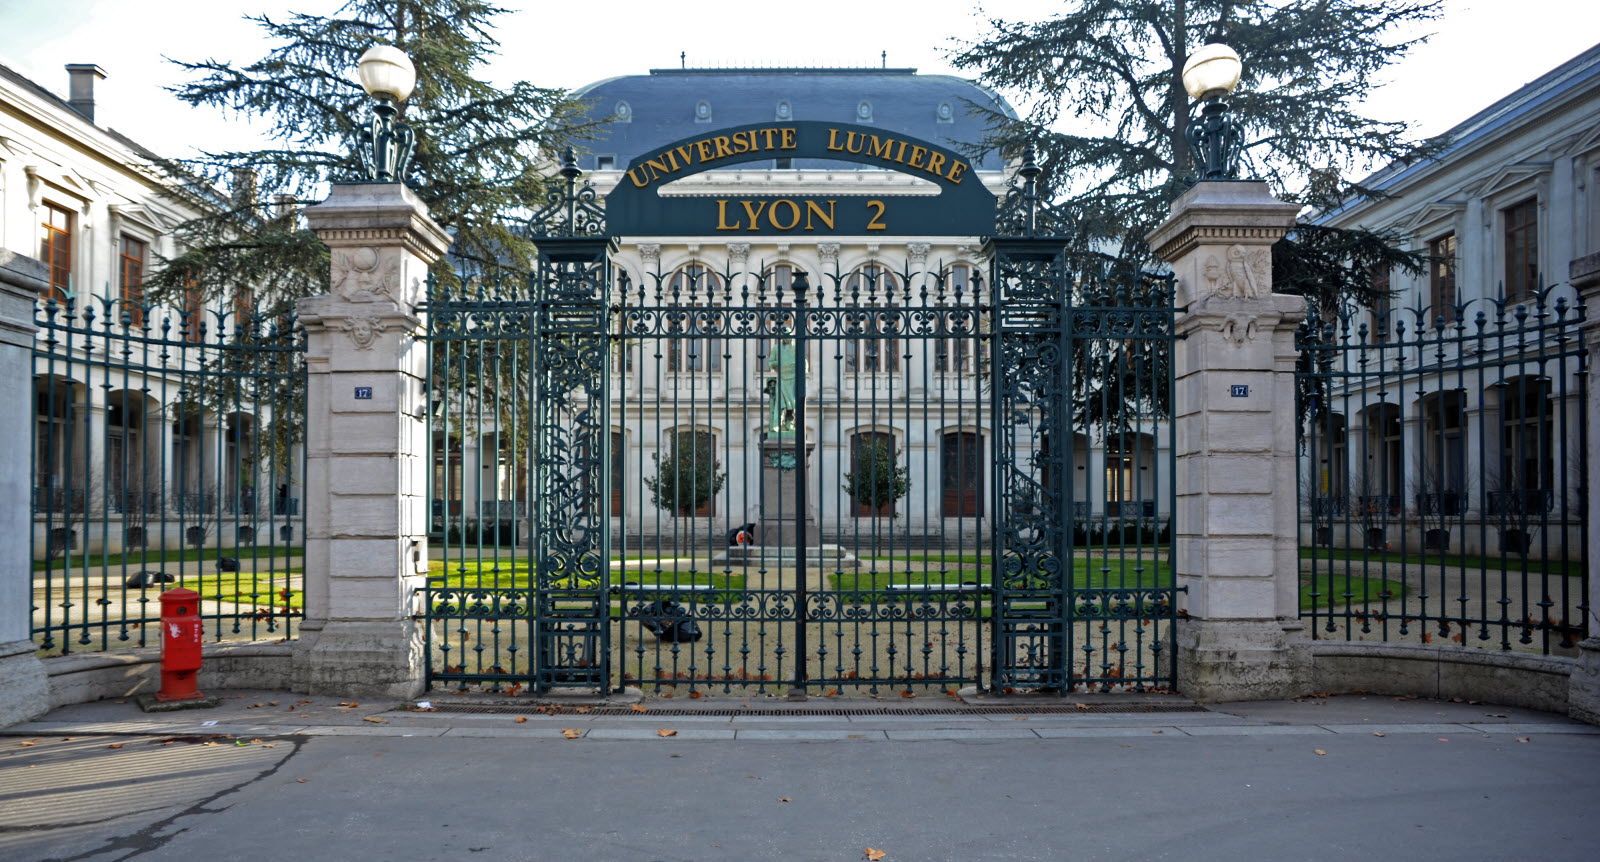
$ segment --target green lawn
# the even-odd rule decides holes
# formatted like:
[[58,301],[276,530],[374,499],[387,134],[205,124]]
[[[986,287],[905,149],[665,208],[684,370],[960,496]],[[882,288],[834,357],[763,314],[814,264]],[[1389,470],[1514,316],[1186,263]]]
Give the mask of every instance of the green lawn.
[[240,560],[282,558],[303,555],[303,548],[298,546],[245,546],[237,548],[191,548],[180,551],[172,550],[163,552],[159,550],[112,554],[88,554],[76,553],[53,561],[35,560],[33,566],[34,571],[42,571],[53,568],[58,570],[69,567],[73,570],[104,567],[120,568],[125,565],[131,570],[150,568],[182,562],[214,561],[220,557],[232,557]]
[[1356,604],[1379,605],[1386,599],[1396,603],[1406,595],[1406,587],[1401,583],[1374,577],[1368,578],[1347,574],[1319,574],[1314,577],[1301,577],[1299,599],[1301,610],[1306,611],[1315,609],[1322,610]]
[[[1498,556],[1471,556],[1454,554],[1424,553],[1419,550],[1411,550],[1403,554],[1396,551],[1377,551],[1354,548],[1301,547],[1300,552],[1301,559],[1360,563],[1417,566],[1444,566],[1476,569],[1520,571],[1523,563],[1521,556],[1512,554],[1502,558]],[[1529,571],[1569,576],[1585,574],[1579,562],[1528,559],[1527,564]]]
[[[250,606],[270,606],[280,609],[287,606],[296,610],[303,610],[303,590],[286,586],[287,577],[299,577],[304,570],[297,567],[269,574],[264,572],[252,576],[250,572],[216,574],[185,578],[181,586],[200,592],[202,600],[215,600]],[[164,584],[163,588],[170,588],[178,584]]]

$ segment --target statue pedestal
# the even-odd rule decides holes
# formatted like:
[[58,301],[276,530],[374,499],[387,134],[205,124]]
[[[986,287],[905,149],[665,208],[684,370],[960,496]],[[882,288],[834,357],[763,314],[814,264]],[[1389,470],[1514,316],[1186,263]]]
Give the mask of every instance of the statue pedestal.
[[[759,508],[749,520],[755,524],[753,539],[756,544],[731,547],[712,562],[719,564],[787,568],[796,566],[800,525],[804,523],[806,531],[806,569],[854,568],[857,559],[838,545],[823,544],[815,508],[809,505],[803,513],[798,511],[797,496],[799,478],[796,441],[792,438],[769,438],[761,442],[762,476]],[[815,443],[806,442],[804,451],[809,465]]]
[[[796,441],[792,439],[774,439],[769,437],[761,443],[762,471],[760,508],[754,539],[762,545],[793,548],[797,543],[802,517],[805,523],[808,546],[815,546],[821,538],[814,507],[808,505],[804,514],[797,511],[798,470]],[[806,442],[805,453],[809,465],[814,447],[814,443]]]

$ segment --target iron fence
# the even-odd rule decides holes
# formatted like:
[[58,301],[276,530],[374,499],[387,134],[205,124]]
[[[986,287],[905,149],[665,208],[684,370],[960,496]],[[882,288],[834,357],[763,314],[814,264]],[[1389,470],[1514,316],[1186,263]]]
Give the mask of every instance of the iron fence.
[[1570,289],[1555,286],[1522,303],[1474,300],[1443,313],[1431,308],[1396,310],[1377,316],[1352,306],[1310,316],[1299,334],[1301,613],[1315,638],[1414,642],[1570,654],[1587,632],[1587,460],[1584,403],[1588,360],[1578,333],[1585,309],[1569,301]]
[[[42,300],[36,308],[33,423],[32,631],[39,648],[47,654],[158,644],[159,592],[179,585],[199,591],[208,633],[215,641],[292,637],[301,602],[303,525],[296,490],[304,486],[301,441],[306,381],[303,336],[290,316],[237,320],[227,313],[177,310],[92,297],[77,301]],[[271,509],[258,503],[257,488],[274,490]]]

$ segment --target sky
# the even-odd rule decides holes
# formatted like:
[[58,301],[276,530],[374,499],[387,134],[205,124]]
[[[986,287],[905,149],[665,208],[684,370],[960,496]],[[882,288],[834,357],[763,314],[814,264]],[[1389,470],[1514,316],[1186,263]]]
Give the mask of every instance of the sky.
[[[983,16],[977,14],[979,0],[806,0],[802,2],[702,0],[692,4],[663,3],[658,0],[589,0],[583,3],[500,0],[514,11],[498,20],[501,53],[485,71],[490,82],[530,81],[540,86],[575,88],[604,78],[679,65],[682,51],[689,66],[877,66],[914,67],[925,73],[961,74],[948,63],[948,52],[983,33],[987,17],[1037,21],[1062,8],[1061,0],[982,0]],[[162,58],[214,58],[245,63],[261,57],[270,46],[244,14],[327,13],[338,7],[337,0],[0,0],[0,61],[64,97],[67,63],[98,63],[108,74],[96,91],[96,120],[165,155],[262,147],[258,129],[208,108],[190,108],[163,90],[183,80],[183,73]],[[1438,134],[1600,40],[1600,3],[1595,0],[1447,0],[1445,17],[1428,26],[1432,39],[1386,73],[1387,82],[1365,106],[1370,117],[1409,120],[1419,136]]]

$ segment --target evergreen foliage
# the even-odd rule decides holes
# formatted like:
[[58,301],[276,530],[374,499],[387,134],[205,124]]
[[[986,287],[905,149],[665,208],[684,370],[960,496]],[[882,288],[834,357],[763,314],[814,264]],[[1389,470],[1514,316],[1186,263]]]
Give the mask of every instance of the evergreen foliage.
[[[1378,73],[1421,41],[1397,33],[1440,15],[1441,0],[1164,0],[1131,4],[1122,0],[1072,0],[1061,14],[1041,22],[990,21],[987,35],[955,53],[955,65],[977,73],[984,84],[1025,96],[1025,113],[1017,120],[989,110],[991,145],[1014,157],[1032,143],[1049,193],[1080,227],[1070,253],[1094,259],[1107,244],[1122,250],[1113,271],[1135,272],[1151,259],[1143,237],[1166,217],[1171,201],[1193,182],[1196,172],[1184,133],[1199,111],[1182,87],[1181,72],[1189,53],[1219,31],[1244,60],[1243,78],[1228,103],[1246,131],[1240,176],[1266,179],[1280,198],[1323,210],[1360,195],[1379,195],[1352,177],[1392,159],[1425,157],[1438,144],[1422,145],[1408,137],[1406,123],[1369,119],[1356,108],[1378,82]],[[1343,299],[1369,305],[1378,299],[1369,274],[1379,265],[1418,271],[1426,259],[1395,248],[1393,236],[1304,224],[1273,250],[1277,289],[1300,293],[1327,310]],[[1070,119],[1072,131],[1053,130]]]
[[857,504],[876,510],[888,507],[908,494],[910,487],[908,467],[899,466],[897,454],[891,441],[879,438],[862,441],[856,446],[852,459],[852,470],[844,474],[844,489]]
[[[354,143],[356,131],[370,117],[372,101],[353,77],[357,58],[373,44],[391,44],[408,53],[417,70],[417,87],[398,117],[416,131],[416,150],[408,181],[436,220],[454,235],[453,265],[494,276],[502,267],[526,267],[533,246],[511,226],[544,199],[550,155],[586,131],[577,121],[581,104],[564,92],[520,81],[500,89],[477,77],[496,46],[491,19],[506,11],[482,0],[350,0],[332,15],[248,16],[276,47],[248,65],[213,59],[175,62],[196,77],[173,90],[181,101],[267,122],[271,146],[260,150],[211,153],[168,167],[196,174],[211,183],[230,180],[234,194],[223,202],[201,182],[190,189],[212,213],[178,228],[180,253],[149,280],[148,288],[165,302],[196,286],[209,298],[227,297],[237,285],[254,285],[260,295],[281,302],[328,291],[328,250],[293,217],[292,209],[319,200],[329,182],[363,178]],[[440,262],[435,273],[449,278],[452,264]]]
[[679,516],[689,516],[708,504],[723,488],[726,476],[715,453],[714,438],[706,432],[683,431],[674,433],[668,457],[653,456],[657,465],[657,476],[644,478],[644,483],[652,493],[652,503],[658,507]]

